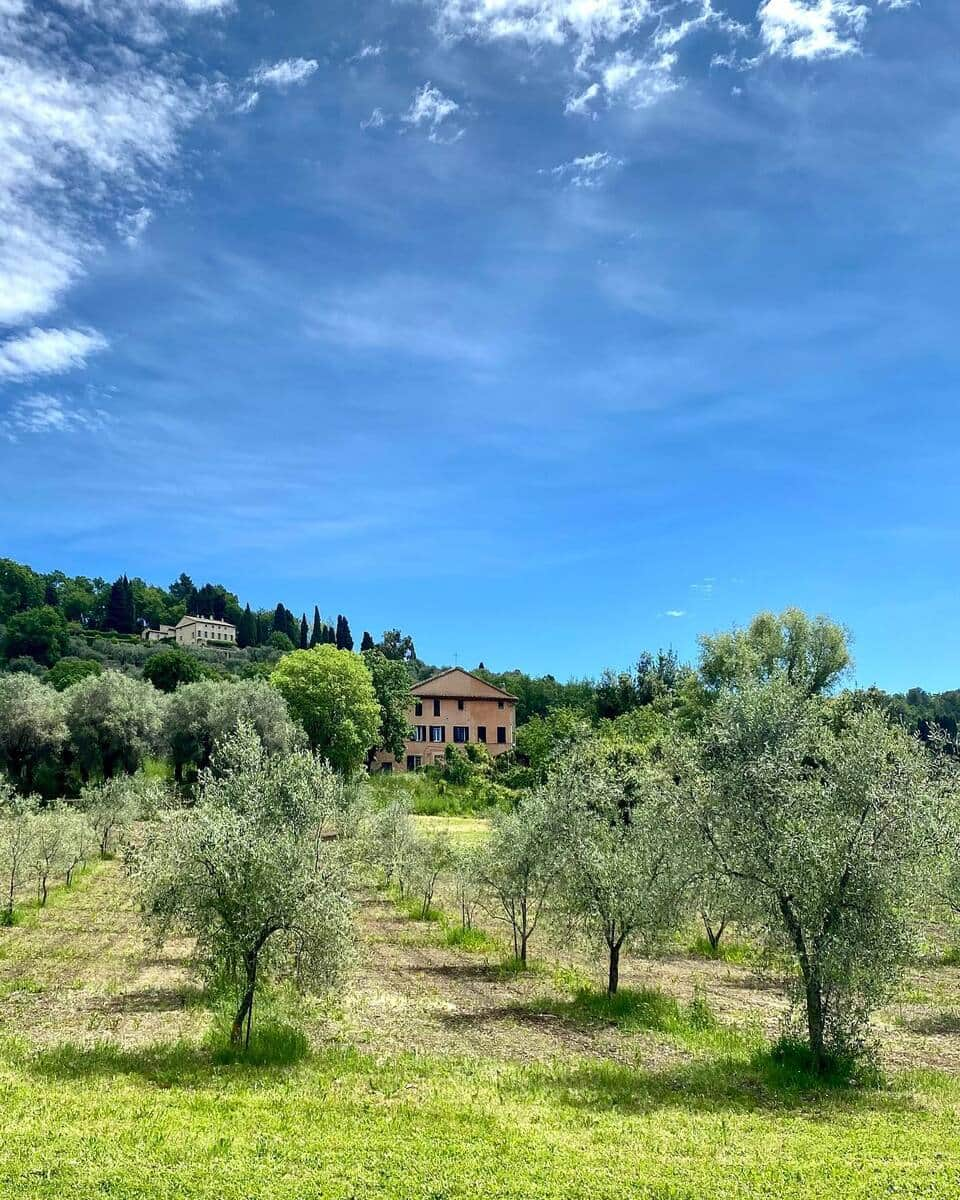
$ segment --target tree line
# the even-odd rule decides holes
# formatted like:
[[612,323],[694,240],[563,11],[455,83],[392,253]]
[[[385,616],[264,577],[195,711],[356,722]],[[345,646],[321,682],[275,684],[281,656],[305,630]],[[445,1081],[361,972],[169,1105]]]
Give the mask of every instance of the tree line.
[[[4,659],[32,658],[48,668],[61,656],[70,626],[124,636],[138,635],[143,628],[175,625],[184,615],[207,616],[234,624],[239,648],[270,646],[282,652],[328,643],[352,651],[354,640],[347,617],[340,613],[333,624],[322,620],[319,607],[315,604],[311,623],[304,612],[299,617],[280,602],[272,609],[253,609],[221,584],[205,583],[198,587],[184,572],[165,589],[124,575],[110,583],[101,577],[69,576],[59,571],[41,573],[10,559],[0,559],[0,624],[4,629]],[[395,629],[383,644],[384,653],[394,653],[402,636]],[[375,644],[370,632],[363,632],[362,649],[371,649]],[[416,658],[411,640],[397,656]]]

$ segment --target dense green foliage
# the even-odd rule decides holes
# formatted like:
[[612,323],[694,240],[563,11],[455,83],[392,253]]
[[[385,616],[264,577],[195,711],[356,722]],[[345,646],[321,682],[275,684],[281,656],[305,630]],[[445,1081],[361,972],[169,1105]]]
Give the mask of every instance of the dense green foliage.
[[370,674],[361,657],[347,650],[328,645],[322,645],[309,650],[287,654],[279,663],[271,676],[271,682],[285,699],[291,711],[303,726],[312,747],[340,771],[349,772],[362,767],[370,750],[377,745],[381,719],[381,711]]

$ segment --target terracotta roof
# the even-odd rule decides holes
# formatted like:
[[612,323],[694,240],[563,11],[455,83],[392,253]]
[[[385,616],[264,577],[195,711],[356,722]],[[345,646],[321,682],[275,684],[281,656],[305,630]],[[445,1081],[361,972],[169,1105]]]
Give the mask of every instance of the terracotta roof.
[[517,697],[460,668],[450,668],[412,686],[411,691],[416,697],[439,698],[490,698],[517,701]]

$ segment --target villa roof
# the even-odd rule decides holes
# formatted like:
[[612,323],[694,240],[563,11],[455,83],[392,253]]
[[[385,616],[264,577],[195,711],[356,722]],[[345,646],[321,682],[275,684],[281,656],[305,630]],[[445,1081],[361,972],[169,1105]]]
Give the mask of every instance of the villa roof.
[[416,697],[465,699],[469,698],[480,699],[486,698],[516,702],[518,698],[510,693],[459,667],[455,667],[439,672],[425,680],[413,685],[410,692]]

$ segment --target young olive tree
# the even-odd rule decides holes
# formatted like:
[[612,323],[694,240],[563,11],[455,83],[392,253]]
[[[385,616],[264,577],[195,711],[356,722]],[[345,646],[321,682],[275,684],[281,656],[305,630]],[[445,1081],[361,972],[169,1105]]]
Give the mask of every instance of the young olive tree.
[[80,794],[79,805],[96,840],[100,857],[106,859],[114,852],[120,834],[140,815],[138,788],[130,777],[114,777],[95,785],[87,785]]
[[791,993],[800,1013],[814,1068],[822,1073],[833,1055],[854,1055],[862,1050],[869,1014],[889,993],[910,953],[938,827],[939,791],[930,757],[924,747],[872,708],[837,716],[831,705],[779,677],[764,683],[754,682],[721,696],[703,733],[698,776],[691,773],[702,834],[711,855],[740,891],[746,920],[752,923],[774,958],[794,964]]
[[17,891],[28,881],[34,861],[34,816],[37,806],[36,798],[19,796],[5,779],[0,776],[0,877],[3,889],[2,910],[0,914],[0,925],[11,926],[14,921],[14,910]]
[[96,848],[97,843],[95,833],[85,813],[75,808],[61,810],[60,817],[63,827],[63,858],[62,865],[66,888],[71,887],[76,872],[85,868],[90,855]]
[[327,811],[329,768],[308,753],[269,756],[251,727],[245,724],[224,743],[211,771],[201,774],[197,806],[167,816],[149,838],[138,867],[145,916],[160,942],[178,930],[195,937],[197,953],[209,978],[224,980],[236,988],[237,1004],[230,1041],[249,1043],[256,992],[267,980],[289,978],[299,987],[317,990],[334,985],[346,963],[351,937],[350,906],[347,895],[347,875],[336,843],[316,836]]
[[475,912],[480,902],[482,891],[482,850],[472,845],[456,847],[454,855],[453,872],[457,904],[460,916],[461,928],[465,931],[473,928]]
[[404,795],[399,795],[382,809],[374,814],[371,821],[375,861],[382,870],[388,885],[396,888],[400,898],[404,897],[410,877],[418,836],[416,827],[411,816],[409,798]]
[[67,831],[64,819],[65,814],[62,809],[53,807],[38,811],[33,818],[33,871],[36,883],[38,907],[45,907],[48,896],[50,878],[63,868],[66,856],[66,835]]
[[604,947],[607,960],[607,991],[611,996],[618,991],[622,952],[634,948],[654,953],[682,923],[687,895],[694,873],[691,863],[690,840],[673,780],[644,762],[633,762],[628,769],[589,750],[568,760],[550,781],[565,806],[559,908],[569,916],[587,941]]
[[529,942],[539,924],[546,903],[556,885],[560,865],[562,810],[565,799],[550,785],[524,796],[516,810],[496,813],[488,840],[480,852],[477,866],[481,889],[481,904],[491,917],[509,926],[513,942],[514,956],[522,965],[527,963]]
[[410,885],[420,903],[420,916],[425,919],[429,916],[437,884],[441,875],[450,870],[455,864],[455,853],[449,835],[442,831],[435,831],[416,839],[412,849],[410,871]]

